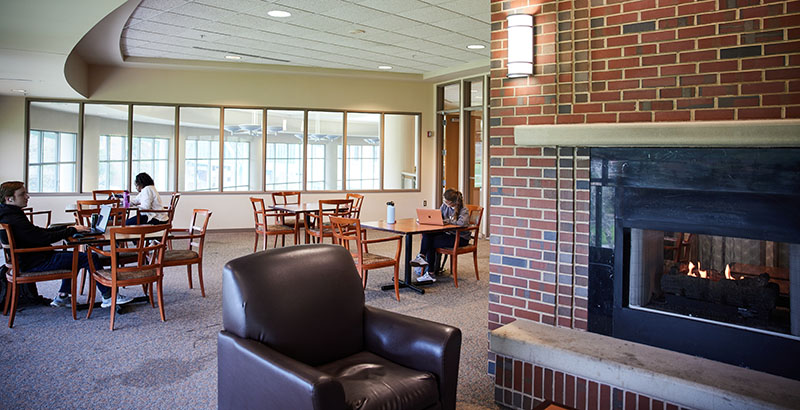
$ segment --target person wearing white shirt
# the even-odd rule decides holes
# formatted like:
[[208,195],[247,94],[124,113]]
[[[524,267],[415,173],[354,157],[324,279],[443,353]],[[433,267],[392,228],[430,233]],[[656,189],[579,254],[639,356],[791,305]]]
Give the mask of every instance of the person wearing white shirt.
[[[140,193],[136,196],[131,198],[131,203],[137,206],[141,210],[161,210],[165,209],[161,201],[160,195],[155,188],[153,179],[148,174],[143,172],[137,175],[134,182],[136,188]],[[154,225],[167,223],[169,219],[167,213],[161,212],[140,212],[138,224],[149,224]],[[135,216],[130,218],[126,221],[126,225],[133,225],[137,223],[137,219]]]

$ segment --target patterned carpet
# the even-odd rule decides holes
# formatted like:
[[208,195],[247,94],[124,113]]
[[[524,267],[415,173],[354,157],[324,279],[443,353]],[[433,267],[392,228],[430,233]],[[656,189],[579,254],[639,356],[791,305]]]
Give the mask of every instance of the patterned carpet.
[[[188,288],[185,268],[165,269],[165,306],[167,321],[161,322],[157,310],[144,303],[132,304],[127,313],[116,316],[115,331],[109,331],[109,309],[95,309],[91,318],[87,320],[85,310],[78,312],[78,321],[72,321],[69,309],[44,306],[27,307],[18,311],[13,330],[7,327],[7,316],[0,320],[0,382],[0,408],[33,409],[115,408],[120,409],[163,408],[217,408],[217,386],[216,334],[221,328],[221,269],[227,260],[252,252],[253,233],[212,233],[207,236],[204,271],[207,298],[201,298],[195,271],[193,290]],[[449,275],[442,276],[421,295],[409,290],[401,290],[401,302],[395,301],[393,292],[382,292],[380,286],[391,282],[391,271],[387,269],[371,271],[365,295],[368,304],[406,314],[454,325],[462,330],[463,336],[458,392],[458,409],[494,409],[492,379],[487,373],[488,242],[483,240],[480,245],[479,266],[482,280],[476,281],[470,255],[461,256],[459,260],[459,288],[455,288]],[[58,288],[58,281],[39,283],[39,293],[51,299]],[[132,296],[141,296],[141,288],[127,288],[120,292]],[[378,248],[378,253],[389,254],[394,250]],[[87,296],[81,295],[77,300],[83,304]]]

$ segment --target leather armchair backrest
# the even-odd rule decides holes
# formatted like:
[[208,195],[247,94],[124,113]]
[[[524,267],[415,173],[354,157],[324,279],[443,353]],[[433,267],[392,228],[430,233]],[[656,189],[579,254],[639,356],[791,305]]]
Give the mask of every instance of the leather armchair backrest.
[[316,366],[351,355],[363,349],[363,323],[364,295],[360,279],[351,256],[344,247],[325,244],[286,247],[255,253],[232,260],[225,265],[223,275],[223,326],[225,330],[243,338],[252,339],[264,343],[283,354],[312,366]]

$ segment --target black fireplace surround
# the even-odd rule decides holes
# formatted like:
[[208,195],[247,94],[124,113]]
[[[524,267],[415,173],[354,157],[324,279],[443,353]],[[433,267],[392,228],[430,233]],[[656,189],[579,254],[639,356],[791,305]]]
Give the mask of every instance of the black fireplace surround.
[[592,148],[591,153],[591,196],[588,329],[594,332],[800,380],[800,342],[797,337],[788,337],[705,321],[629,308],[626,292],[631,229],[659,230],[669,232],[689,232],[800,244],[800,149],[778,148]]

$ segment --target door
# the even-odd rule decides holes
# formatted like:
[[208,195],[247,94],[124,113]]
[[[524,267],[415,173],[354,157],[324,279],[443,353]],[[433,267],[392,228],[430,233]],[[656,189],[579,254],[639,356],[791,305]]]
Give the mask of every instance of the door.
[[483,154],[483,113],[479,110],[473,111],[464,111],[468,119],[466,132],[468,139],[466,158],[468,159],[466,166],[467,176],[467,185],[465,195],[465,202],[474,205],[481,205],[482,191],[483,166],[482,162]]
[[460,146],[459,139],[459,115],[456,113],[445,115],[442,148],[442,192],[447,188],[458,189],[459,163],[459,150]]

